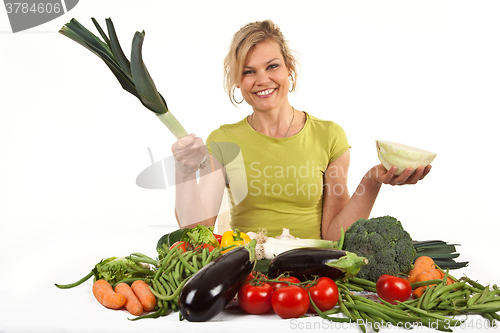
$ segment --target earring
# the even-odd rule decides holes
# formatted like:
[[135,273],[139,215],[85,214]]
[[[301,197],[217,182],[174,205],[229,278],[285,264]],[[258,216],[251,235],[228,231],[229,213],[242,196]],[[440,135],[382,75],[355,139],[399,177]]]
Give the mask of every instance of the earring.
[[234,94],[235,89],[233,89],[232,94],[232,100],[237,104],[241,104],[244,100],[244,98],[242,98],[242,100],[238,102],[239,101],[236,101]]
[[289,79],[291,88],[290,88],[289,92],[293,92],[294,88],[295,88],[294,77],[291,75],[290,74]]

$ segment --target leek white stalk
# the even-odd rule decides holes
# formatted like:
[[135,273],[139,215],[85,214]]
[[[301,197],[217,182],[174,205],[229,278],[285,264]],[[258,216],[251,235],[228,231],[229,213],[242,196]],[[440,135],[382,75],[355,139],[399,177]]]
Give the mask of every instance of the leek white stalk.
[[272,259],[279,254],[292,249],[305,247],[322,248],[335,248],[337,242],[319,239],[300,239],[290,234],[290,230],[284,227],[282,234],[275,237],[266,237],[267,232],[265,229],[261,230],[257,233],[251,232],[247,232],[247,234],[251,239],[255,239],[257,241],[256,252],[257,259]]
[[303,248],[307,247],[318,248],[334,248],[334,243],[333,241],[318,239],[277,239],[272,237],[268,237],[265,243],[262,244],[264,251],[264,259],[272,259],[276,256],[286,251],[297,248]]
[[188,135],[187,131],[184,128],[180,123],[173,115],[169,110],[168,112],[160,114],[156,114],[160,120],[172,133],[178,139]]

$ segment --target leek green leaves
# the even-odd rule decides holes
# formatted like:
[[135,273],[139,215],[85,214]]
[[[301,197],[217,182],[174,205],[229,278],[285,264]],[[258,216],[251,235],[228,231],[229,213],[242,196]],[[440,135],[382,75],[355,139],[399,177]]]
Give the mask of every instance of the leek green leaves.
[[132,43],[130,62],[126,57],[121,47],[112,22],[110,18],[106,19],[108,36],[93,17],[92,20],[103,40],[95,35],[73,18],[72,20],[60,29],[60,33],[83,46],[101,58],[110,69],[120,83],[122,88],[138,98],[144,106],[155,113],[174,135],[178,139],[187,135],[186,131],[168,109],[167,105],[162,95],[158,92],[154,83],[142,59],[142,47],[145,35],[144,31],[135,33]]

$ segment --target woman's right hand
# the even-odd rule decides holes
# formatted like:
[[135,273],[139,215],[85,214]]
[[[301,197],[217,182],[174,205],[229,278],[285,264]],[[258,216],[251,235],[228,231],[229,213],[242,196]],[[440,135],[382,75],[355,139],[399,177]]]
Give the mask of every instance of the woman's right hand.
[[207,149],[202,139],[198,137],[194,134],[189,134],[174,143],[171,148],[174,158],[176,162],[176,171],[186,174],[191,174],[196,172],[200,167],[200,165],[207,154]]

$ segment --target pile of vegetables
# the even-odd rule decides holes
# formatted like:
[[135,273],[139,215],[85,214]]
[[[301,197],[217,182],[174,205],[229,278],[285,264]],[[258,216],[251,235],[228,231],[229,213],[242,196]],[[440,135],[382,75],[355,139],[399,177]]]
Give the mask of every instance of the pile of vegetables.
[[[179,309],[179,296],[186,282],[202,268],[206,266],[213,260],[222,255],[223,251],[235,246],[221,248],[212,228],[199,225],[190,229],[181,229],[165,235],[160,239],[157,245],[158,259],[154,259],[141,253],[136,252],[124,257],[111,257],[100,261],[86,276],[74,283],[68,284],[55,284],[59,289],[67,289],[76,287],[93,277],[93,293],[97,300],[107,308],[116,309],[124,308],[136,317],[132,319],[155,318],[166,315],[171,312]],[[150,313],[142,315],[143,311]]]
[[[113,257],[100,261],[87,276],[73,284],[56,286],[63,289],[74,287],[94,276],[93,292],[97,300],[104,306],[111,309],[125,309],[135,317],[130,320],[157,318],[178,310],[181,319],[196,322],[208,321],[225,309],[231,301],[236,301],[243,312],[255,315],[273,312],[282,318],[298,318],[308,313],[333,322],[353,322],[364,332],[369,329],[376,331],[388,325],[410,328],[422,325],[444,331],[463,325],[465,320],[455,318],[461,315],[481,314],[493,328],[500,319],[500,289],[496,286],[485,286],[465,276],[459,279],[442,269],[430,256],[416,256],[417,250],[399,222],[390,216],[370,220],[360,220],[345,232],[338,242],[321,241],[319,246],[307,246],[314,240],[296,239],[286,228],[281,236],[272,238],[270,244],[276,242],[280,246],[272,249],[273,260],[257,259],[257,246],[264,244],[269,240],[262,231],[254,234],[231,229],[222,235],[214,234],[214,228],[200,225],[190,229],[180,229],[161,237],[157,244],[157,260],[137,252],[121,258]],[[365,276],[361,272],[379,259],[364,248],[352,252],[345,249],[356,243],[366,239],[383,248],[371,250],[387,256],[408,253],[414,264],[404,272],[399,267],[390,274],[385,266],[369,269]],[[377,234],[387,235],[386,241],[374,242],[383,236]],[[375,221],[378,226],[378,230],[370,229]],[[363,293],[377,297],[377,301],[367,297]],[[373,282],[374,274],[380,274]],[[398,241],[388,241],[391,237]]]

